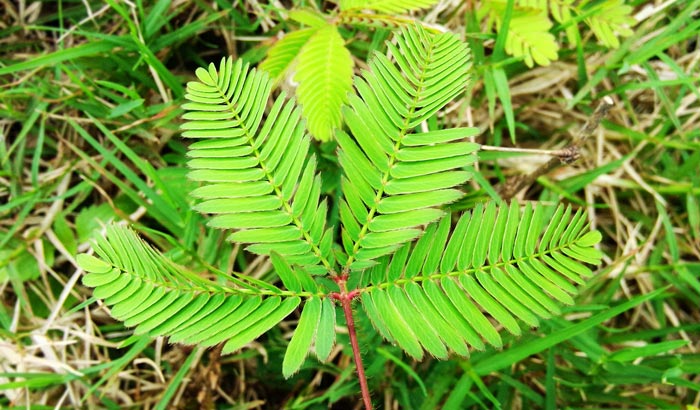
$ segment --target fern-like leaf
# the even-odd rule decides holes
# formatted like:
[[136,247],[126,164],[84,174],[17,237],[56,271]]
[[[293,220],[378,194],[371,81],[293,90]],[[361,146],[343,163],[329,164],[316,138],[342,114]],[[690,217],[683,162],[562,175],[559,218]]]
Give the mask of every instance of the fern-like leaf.
[[186,98],[191,101],[183,106],[188,112],[182,117],[187,120],[182,127],[184,137],[200,139],[191,145],[188,154],[191,180],[204,182],[203,186],[193,191],[192,195],[203,200],[196,207],[200,212],[214,214],[208,225],[218,228],[237,230],[228,239],[251,244],[247,249],[255,253],[268,255],[272,249],[284,256],[289,263],[307,266],[316,273],[324,273],[332,269],[331,256],[332,231],[325,227],[327,206],[325,201],[320,203],[320,180],[316,173],[315,157],[308,155],[309,139],[305,132],[299,109],[283,95],[277,98],[263,122],[263,115],[273,82],[264,71],[251,70],[239,60],[235,64],[229,59],[223,59],[218,70],[212,63],[208,69],[196,70],[200,82],[188,82]]
[[266,71],[278,82],[290,68],[301,50],[308,41],[316,32],[317,28],[313,27],[306,29],[298,30],[287,34],[273,45],[268,51],[265,60],[260,64],[259,68]]
[[327,141],[332,138],[334,130],[342,125],[341,107],[347,100],[347,94],[352,91],[352,72],[353,62],[349,51],[345,48],[344,41],[335,26],[329,24],[315,32],[302,48],[299,54],[296,70],[295,79],[299,84],[296,93],[303,110],[303,114],[306,119],[309,132],[316,138],[322,141]]
[[584,20],[590,27],[595,35],[606,47],[617,48],[620,44],[618,36],[628,37],[633,34],[631,28],[637,21],[630,15],[632,11],[632,7],[625,4],[624,0],[607,0],[602,3],[595,6],[595,12]]
[[[554,36],[548,31],[552,26],[552,24],[547,16],[546,12],[534,9],[527,9],[523,10],[517,10],[510,22],[508,30],[505,48],[506,52],[515,57],[523,57],[525,64],[529,67],[534,67],[534,62],[545,67],[558,58],[558,45]],[[500,19],[498,24],[500,30]]]
[[431,7],[438,3],[439,0],[341,0],[340,5],[341,11],[356,10],[371,10],[383,13],[392,14],[400,14],[423,9]]
[[600,239],[600,233],[588,231],[586,213],[559,206],[552,214],[545,206],[528,204],[521,210],[517,203],[499,209],[491,203],[485,206],[480,205],[461,217],[450,235],[451,221],[447,217],[429,227],[424,235],[413,245],[408,245],[365,272],[361,281],[363,307],[378,331],[388,340],[397,344],[414,358],[422,358],[424,350],[439,358],[445,358],[450,350],[464,356],[468,355],[468,346],[483,350],[485,341],[499,348],[502,344],[500,336],[489,317],[517,336],[521,332],[517,318],[530,326],[537,326],[540,318],[548,318],[561,312],[554,300],[571,305],[576,289],[570,282],[581,283],[593,273],[583,263],[598,264],[602,255],[593,247]]
[[235,286],[226,286],[204,279],[180,266],[173,263],[144,242],[130,229],[113,225],[107,227],[106,236],[97,239],[94,248],[100,259],[84,254],[78,256],[79,265],[88,273],[83,279],[83,284],[95,288],[94,295],[111,308],[111,315],[128,326],[136,326],[135,333],[153,336],[168,335],[171,342],[209,346],[224,342],[224,353],[233,352],[246,345],[277,324],[293,311],[300,303],[300,297],[267,284],[256,284],[237,279]]
[[578,28],[576,24],[573,24],[573,19],[572,10],[574,10],[574,0],[549,0],[549,6],[551,14],[555,21],[564,25],[567,37],[570,43],[577,46],[580,36],[578,33]]
[[422,233],[420,226],[438,219],[443,213],[437,207],[460,198],[461,192],[454,188],[467,180],[471,174],[461,169],[474,161],[472,154],[477,148],[476,144],[460,142],[463,138],[475,135],[478,130],[470,128],[414,133],[414,128],[443,107],[467,86],[470,63],[468,49],[452,34],[431,35],[419,25],[405,27],[397,38],[397,45],[387,44],[397,63],[393,63],[383,54],[375,54],[369,65],[370,69],[354,82],[360,96],[350,95],[350,105],[344,111],[346,122],[354,138],[341,131],[336,135],[340,147],[339,158],[345,173],[342,183],[344,197],[340,204],[340,216],[343,223],[342,239],[348,258],[347,265],[352,269],[361,269],[372,264],[373,259],[392,252],[401,244],[414,239]]

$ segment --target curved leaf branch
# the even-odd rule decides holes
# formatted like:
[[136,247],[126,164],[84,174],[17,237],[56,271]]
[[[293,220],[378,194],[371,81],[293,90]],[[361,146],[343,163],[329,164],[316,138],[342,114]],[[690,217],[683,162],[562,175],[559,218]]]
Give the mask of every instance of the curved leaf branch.
[[478,130],[470,128],[411,133],[420,123],[436,113],[465,88],[469,80],[468,71],[471,65],[467,47],[451,34],[432,35],[419,25],[405,27],[397,38],[397,45],[387,44],[397,63],[391,63],[385,55],[375,54],[362,78],[356,78],[354,83],[360,96],[350,95],[350,105],[344,111],[345,118],[354,139],[340,130],[336,136],[340,147],[339,158],[345,174],[342,181],[343,195],[340,205],[343,245],[349,257],[345,265],[348,269],[359,270],[371,265],[376,258],[393,252],[401,244],[414,239],[422,233],[421,226],[437,219],[444,213],[436,207],[457,200],[463,194],[454,188],[467,180],[471,174],[460,169],[472,163],[477,145],[460,141],[465,137],[475,135]]
[[256,287],[242,281],[236,281],[236,286],[226,286],[206,280],[180,266],[174,264],[141,240],[133,231],[127,228],[114,225],[107,227],[106,237],[98,238],[94,247],[100,259],[84,254],[77,257],[81,267],[88,273],[83,279],[84,284],[95,288],[94,297],[104,299],[104,303],[111,308],[111,315],[128,326],[136,326],[135,334],[166,335],[173,342],[211,346],[225,341],[224,352],[232,352],[247,344],[280,322],[299,305],[302,297],[312,297],[308,292],[288,292],[268,284]]
[[519,335],[521,331],[516,318],[531,326],[538,326],[540,318],[548,318],[561,312],[552,299],[571,305],[576,289],[570,282],[581,283],[593,273],[583,263],[598,264],[602,255],[593,247],[600,239],[598,231],[588,232],[585,213],[560,206],[549,216],[549,223],[545,224],[545,206],[527,204],[522,211],[516,203],[499,209],[492,203],[486,206],[478,205],[472,213],[465,213],[459,220],[450,235],[450,217],[430,226],[415,246],[408,245],[365,272],[360,289],[363,307],[375,326],[384,337],[400,346],[413,357],[421,358],[424,350],[439,358],[445,358],[449,349],[463,356],[468,355],[468,346],[483,350],[484,341],[498,347],[502,346],[501,338],[488,316],[514,334]]
[[263,115],[273,82],[264,71],[250,70],[240,60],[234,64],[230,58],[222,60],[218,72],[213,64],[207,69],[196,70],[200,82],[188,82],[186,98],[191,101],[183,106],[186,110],[183,137],[202,139],[192,144],[188,152],[191,179],[205,183],[191,194],[203,200],[196,208],[199,212],[215,214],[208,225],[223,229],[235,229],[229,240],[252,244],[246,249],[259,254],[269,254],[273,249],[285,257],[289,263],[301,265],[318,274],[334,271],[331,257],[332,231],[325,227],[327,206],[326,201],[320,202],[320,180],[316,173],[316,160],[308,154],[309,138],[305,133],[299,109],[295,107],[294,101],[286,101],[284,94],[277,98],[263,122]]

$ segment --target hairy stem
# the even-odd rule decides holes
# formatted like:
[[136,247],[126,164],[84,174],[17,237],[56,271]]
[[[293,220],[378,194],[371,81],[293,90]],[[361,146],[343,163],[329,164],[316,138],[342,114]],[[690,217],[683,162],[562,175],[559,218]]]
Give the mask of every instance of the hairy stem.
[[342,307],[346,321],[358,377],[361,389],[362,398],[366,410],[372,410],[373,407],[368,386],[361,355],[352,310],[352,301],[358,294],[357,290],[348,291],[347,286],[347,279],[348,275],[345,271],[343,274],[333,279],[339,284],[340,292],[331,294],[331,297],[339,301]]
[[370,410],[373,409],[363,364],[359,348],[359,345],[355,328],[351,305],[353,299],[346,294],[340,299],[347,325],[358,376],[363,400],[366,410]]

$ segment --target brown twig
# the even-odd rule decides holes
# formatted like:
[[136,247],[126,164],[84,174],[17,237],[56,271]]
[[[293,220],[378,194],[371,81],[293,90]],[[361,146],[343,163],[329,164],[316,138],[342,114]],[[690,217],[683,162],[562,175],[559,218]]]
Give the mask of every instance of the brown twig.
[[[606,117],[613,104],[613,99],[606,95],[599,104],[592,116],[586,121],[572,141],[572,143],[563,149],[546,152],[539,150],[531,150],[534,153],[544,153],[555,157],[538,168],[532,173],[528,175],[518,177],[513,180],[506,182],[500,190],[501,197],[505,200],[509,200],[523,189],[533,184],[535,180],[541,176],[545,175],[562,165],[570,165],[581,157],[580,147],[587,138],[590,137],[597,128],[602,120]],[[525,152],[529,151],[524,150],[516,149],[520,152]]]

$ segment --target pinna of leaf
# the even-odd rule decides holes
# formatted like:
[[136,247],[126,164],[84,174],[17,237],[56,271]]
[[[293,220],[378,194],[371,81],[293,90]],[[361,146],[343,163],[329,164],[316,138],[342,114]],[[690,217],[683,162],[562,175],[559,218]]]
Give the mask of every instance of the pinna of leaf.
[[464,91],[469,80],[470,57],[467,46],[451,33],[432,34],[417,25],[405,27],[387,47],[395,61],[377,52],[362,75],[355,78],[356,95],[350,95],[343,112],[348,131],[337,130],[338,160],[343,170],[339,203],[340,239],[327,224],[327,202],[321,195],[321,183],[299,108],[282,93],[264,115],[273,83],[267,73],[230,59],[197,71],[198,81],[188,83],[182,137],[194,139],[188,150],[190,178],[203,184],[191,193],[199,201],[196,210],[212,215],[208,226],[232,231],[229,240],[246,244],[249,252],[269,256],[282,286],[233,273],[226,284],[209,281],[174,263],[141,240],[132,230],[113,224],[94,246],[97,257],[80,255],[79,262],[88,273],[83,280],[110,309],[112,315],[139,334],[168,335],[171,341],[208,346],[224,343],[223,353],[235,352],[283,320],[303,303],[300,318],[283,360],[283,376],[290,377],[301,368],[309,352],[326,361],[335,342],[336,302],[340,303],[350,334],[365,407],[372,408],[354,328],[351,303],[359,303],[378,333],[417,360],[426,353],[445,360],[451,351],[468,357],[470,348],[484,349],[486,344],[502,346],[496,323],[516,335],[521,333],[519,320],[530,326],[559,313],[558,303],[572,304],[577,284],[592,275],[586,264],[599,264],[600,254],[594,247],[601,235],[588,229],[586,213],[565,206],[480,204],[460,216],[453,227],[451,216],[440,207],[462,197],[459,187],[472,176],[465,168],[474,162],[478,145],[462,140],[478,132],[473,127],[414,133],[415,128]]

